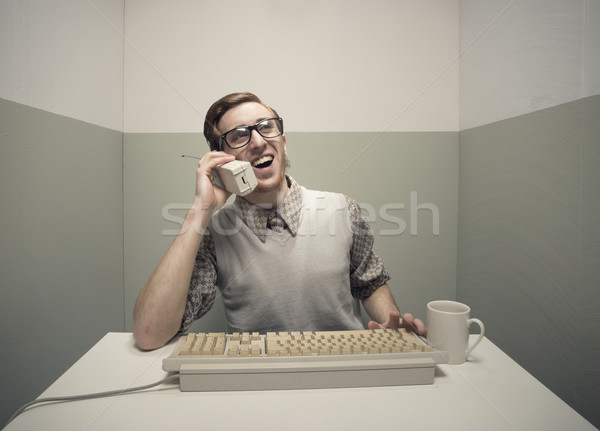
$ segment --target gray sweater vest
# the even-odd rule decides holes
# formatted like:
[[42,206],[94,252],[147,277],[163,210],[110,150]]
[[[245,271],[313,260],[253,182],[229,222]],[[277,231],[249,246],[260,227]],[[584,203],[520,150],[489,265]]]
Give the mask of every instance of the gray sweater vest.
[[254,331],[299,331],[363,329],[363,325],[354,312],[354,300],[350,292],[350,251],[352,243],[352,235],[346,201],[344,195],[303,189],[303,203],[297,235],[293,236],[288,229],[279,234],[268,229],[266,243],[262,242],[240,218],[235,206],[227,205],[216,213],[209,229],[215,244],[217,259],[217,284],[222,294],[229,332]]

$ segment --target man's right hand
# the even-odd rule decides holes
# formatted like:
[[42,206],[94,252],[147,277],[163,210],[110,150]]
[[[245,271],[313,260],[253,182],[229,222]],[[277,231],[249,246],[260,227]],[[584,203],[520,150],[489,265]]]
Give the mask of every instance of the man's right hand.
[[199,214],[204,213],[210,218],[212,214],[224,205],[231,193],[216,185],[213,180],[212,171],[221,165],[235,160],[234,156],[221,151],[212,151],[207,153],[199,160],[196,172],[196,188],[195,197],[191,209]]

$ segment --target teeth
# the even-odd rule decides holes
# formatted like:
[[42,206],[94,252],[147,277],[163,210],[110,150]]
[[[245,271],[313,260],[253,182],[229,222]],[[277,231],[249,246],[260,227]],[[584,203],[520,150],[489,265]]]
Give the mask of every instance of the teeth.
[[273,157],[271,156],[265,156],[253,162],[252,167],[253,165],[255,167],[259,165],[273,160]]

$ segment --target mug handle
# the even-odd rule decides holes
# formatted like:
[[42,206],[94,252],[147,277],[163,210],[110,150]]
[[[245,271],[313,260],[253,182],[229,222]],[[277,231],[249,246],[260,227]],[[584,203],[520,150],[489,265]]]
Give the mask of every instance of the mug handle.
[[480,342],[482,339],[484,335],[485,329],[483,322],[481,320],[474,318],[467,320],[467,325],[469,328],[472,323],[476,323],[479,327],[480,328],[480,332],[479,336],[472,346],[468,347],[465,354],[466,358],[471,353]]

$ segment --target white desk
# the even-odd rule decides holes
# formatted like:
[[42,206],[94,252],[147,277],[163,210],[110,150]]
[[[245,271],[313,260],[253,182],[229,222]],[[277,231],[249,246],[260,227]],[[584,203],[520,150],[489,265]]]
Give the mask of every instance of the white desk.
[[[194,393],[180,393],[176,380],[143,393],[127,394],[116,397],[33,406],[6,427],[5,431],[26,430],[92,431],[196,429],[263,430],[343,430],[396,429],[481,431],[504,430],[595,430],[593,426],[524,370],[485,337],[467,363],[455,366],[437,365],[434,385],[345,389]],[[104,391],[148,384],[168,376],[162,369],[162,359],[172,351],[172,344],[150,353],[137,350],[131,333],[109,333],[42,394],[42,398]]]

